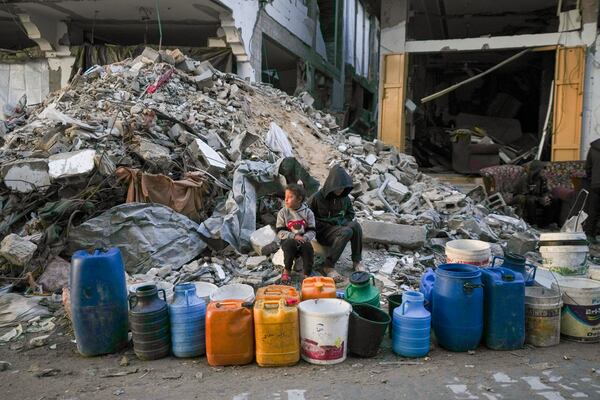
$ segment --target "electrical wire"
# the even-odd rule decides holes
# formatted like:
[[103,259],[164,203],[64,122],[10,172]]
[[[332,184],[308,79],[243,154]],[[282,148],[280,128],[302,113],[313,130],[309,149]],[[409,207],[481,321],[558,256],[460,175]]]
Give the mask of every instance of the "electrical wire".
[[156,7],[157,19],[159,31],[159,44],[158,48],[160,52],[162,45],[162,43],[163,35],[162,26],[159,9],[160,6],[159,1],[161,0],[156,0]]

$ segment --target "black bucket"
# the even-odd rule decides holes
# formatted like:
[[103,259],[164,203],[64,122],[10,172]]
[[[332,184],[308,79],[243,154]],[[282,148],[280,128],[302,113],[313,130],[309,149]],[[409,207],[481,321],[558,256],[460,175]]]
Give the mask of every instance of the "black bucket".
[[400,293],[396,293],[398,294],[393,294],[389,296],[388,295],[387,301],[388,299],[388,313],[390,318],[389,331],[388,329],[389,337],[392,337],[393,315],[394,309],[402,304],[402,294]]
[[376,307],[366,304],[357,304],[353,306],[353,310],[350,315],[349,326],[348,350],[355,355],[362,357],[373,357],[376,355],[386,330],[390,322],[390,318],[386,312]]

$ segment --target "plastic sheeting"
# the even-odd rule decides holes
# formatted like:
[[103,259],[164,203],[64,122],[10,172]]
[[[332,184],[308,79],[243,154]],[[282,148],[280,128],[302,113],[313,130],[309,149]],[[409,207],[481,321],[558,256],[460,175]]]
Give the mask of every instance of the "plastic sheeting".
[[20,322],[26,322],[36,317],[50,316],[51,314],[47,308],[39,304],[40,300],[47,298],[40,296],[25,297],[19,294],[13,293],[8,293],[0,296],[0,327],[12,326],[13,325]]
[[257,199],[259,195],[273,194],[282,190],[282,184],[278,182],[278,173],[279,163],[274,164],[258,161],[243,161],[233,173],[233,186],[225,203],[217,207],[212,216],[201,224],[199,232],[207,238],[223,240],[232,246],[237,252],[246,252],[250,250],[250,236],[256,229],[256,221]]
[[271,122],[269,130],[266,137],[265,142],[270,149],[280,154],[284,157],[290,157],[293,155],[293,151],[291,143],[290,143],[286,132],[274,122]]
[[283,191],[286,184],[295,183],[300,179],[303,183],[309,197],[319,189],[319,182],[309,175],[305,168],[293,157],[279,159],[275,164],[255,161],[242,161],[233,174],[233,186],[226,201],[218,207],[210,218],[203,222],[200,226],[199,232],[206,238],[225,241],[239,252],[246,252],[251,249],[250,236],[256,229],[257,199],[262,196],[279,194],[283,196]]
[[121,251],[127,272],[131,274],[147,272],[150,268],[155,267],[171,266],[177,268],[187,263],[198,256],[206,247],[206,243],[202,239],[198,232],[199,227],[194,221],[164,205],[140,203],[128,203],[116,206],[76,227],[69,232],[67,251],[72,252],[81,249],[91,250],[99,248],[107,249],[113,247],[118,247]]

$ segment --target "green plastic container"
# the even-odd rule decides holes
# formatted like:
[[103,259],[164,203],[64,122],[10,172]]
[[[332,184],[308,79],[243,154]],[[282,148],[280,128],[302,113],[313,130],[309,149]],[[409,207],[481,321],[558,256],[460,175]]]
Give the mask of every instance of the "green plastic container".
[[380,308],[380,291],[375,285],[373,276],[365,271],[357,271],[352,274],[350,278],[350,283],[345,290],[345,299],[352,304],[368,304],[378,308]]

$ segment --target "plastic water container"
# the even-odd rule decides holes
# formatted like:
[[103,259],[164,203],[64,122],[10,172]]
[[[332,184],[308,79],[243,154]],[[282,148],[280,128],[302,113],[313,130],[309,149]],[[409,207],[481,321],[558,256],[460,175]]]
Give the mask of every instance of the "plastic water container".
[[489,243],[480,240],[462,239],[457,240],[453,240],[446,243],[445,250],[448,264],[459,263],[472,265],[480,267],[485,267],[489,266],[491,255],[491,249]]
[[250,303],[245,303],[241,300],[224,300],[216,302],[211,302],[208,306],[206,316],[206,354],[208,363],[212,366],[243,365],[251,363],[254,357],[254,330],[253,311]]
[[553,290],[538,286],[526,287],[525,292],[526,338],[526,342],[537,347],[546,347],[558,345],[560,341],[561,309],[563,304],[561,300],[561,296],[559,290]]
[[427,268],[421,278],[419,286],[419,290],[424,296],[425,304],[425,308],[429,311],[431,311],[432,292],[435,281],[435,273],[432,268]]
[[[168,306],[166,300],[166,294],[164,290],[158,289],[156,285],[152,284],[143,286],[137,288],[134,295],[130,295],[128,299],[130,308],[129,313],[129,319],[131,327],[135,355],[142,360],[150,360],[159,359],[168,356],[171,348]],[[159,296],[160,292],[162,295],[162,300]]]
[[496,260],[503,260],[502,264],[497,266],[510,269],[521,274],[525,280],[525,286],[531,286],[534,284],[537,267],[531,264],[526,263],[525,257],[512,253],[505,253],[505,257],[493,257],[491,264],[491,268],[496,267]]
[[227,300],[240,300],[244,303],[253,303],[255,299],[254,289],[250,285],[242,284],[229,284],[218,288],[217,290],[210,294],[210,301],[217,302]]
[[314,364],[334,364],[343,362],[346,358],[347,350],[349,316],[352,310],[352,306],[348,302],[338,299],[323,298],[303,301],[299,304],[300,328],[301,356],[305,361]]
[[[600,282],[589,279],[579,278],[564,278],[559,280],[560,284],[560,290],[562,294],[563,306],[561,316],[561,336],[568,340],[587,343],[596,343],[600,341]],[[558,290],[556,282],[551,289]]]
[[210,298],[211,294],[215,292],[218,288],[218,286],[208,282],[192,282],[196,288],[196,295],[200,298],[204,300],[206,305],[210,302]]
[[585,275],[588,271],[588,262],[589,248],[585,233],[581,232],[561,232],[557,233],[545,233],[540,235],[540,253],[542,257],[544,267],[552,271],[566,276]]
[[77,251],[73,254],[71,262],[70,285],[71,313],[78,351],[85,356],[92,356],[116,352],[128,344],[128,320],[127,291],[124,267],[120,251],[115,247],[105,252],[98,250],[91,254],[86,251]]
[[301,292],[302,296],[302,300],[316,299],[321,298],[336,298],[336,287],[335,282],[332,278],[328,277],[308,277],[303,280]]
[[522,348],[525,340],[525,283],[521,274],[510,269],[501,267],[482,269],[482,280],[484,287],[484,339],[487,347],[494,350],[513,350]]
[[483,329],[483,289],[481,281],[481,270],[475,266],[463,264],[443,264],[436,269],[436,278],[432,298],[432,326],[439,344],[446,349],[459,352],[473,350],[477,347],[481,340]]
[[297,306],[298,302],[296,298],[281,299],[260,299],[255,303],[254,308],[255,341],[256,349],[256,361],[258,365],[263,367],[278,366],[287,366],[296,364],[300,358],[299,324],[298,311]]
[[424,357],[429,353],[430,345],[431,313],[424,308],[424,294],[413,291],[408,291],[403,294],[403,300],[401,305],[394,310],[393,319],[393,323],[392,348],[395,353],[404,357]]
[[376,356],[386,331],[391,321],[391,319],[387,313],[379,308],[369,304],[364,303],[353,305],[349,320],[348,337],[348,349],[351,353],[361,357],[372,357]]
[[300,302],[300,297],[298,293],[294,287],[285,285],[267,285],[269,286],[262,287],[257,290],[256,297],[256,301],[263,300],[272,300],[287,299],[291,299],[298,303]]
[[169,306],[169,311],[171,335],[172,351],[173,355],[177,357],[196,357],[205,354],[205,322],[206,306],[205,301],[196,295],[196,288],[193,282],[175,285],[173,302]]

